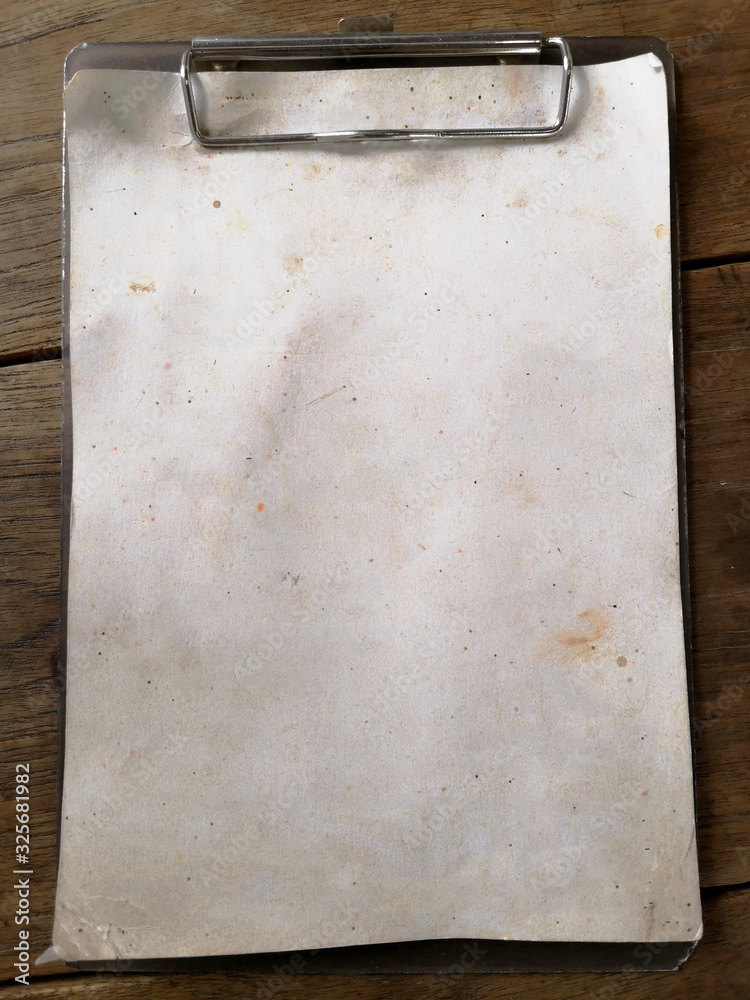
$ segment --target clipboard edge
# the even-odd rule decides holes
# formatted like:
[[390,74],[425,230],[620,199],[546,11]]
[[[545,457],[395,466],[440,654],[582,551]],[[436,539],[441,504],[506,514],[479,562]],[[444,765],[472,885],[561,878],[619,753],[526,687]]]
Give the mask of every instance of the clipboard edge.
[[[575,66],[595,65],[652,53],[664,64],[667,93],[671,214],[672,297],[680,571],[687,686],[693,771],[693,794],[696,829],[695,742],[687,506],[685,404],[677,175],[675,59],[666,40],[653,36],[564,36],[571,48]],[[70,535],[73,439],[69,330],[70,308],[70,201],[66,122],[63,112],[62,139],[62,278],[61,315],[62,367],[61,438],[61,549],[59,650],[57,679],[60,696],[58,712],[58,769],[57,866],[60,860],[65,737],[68,579]],[[482,942],[499,953],[487,968],[473,970],[478,973],[509,972],[636,971],[628,961],[640,947],[649,950],[651,957],[638,971],[675,971],[682,966],[699,942],[703,926],[697,939],[683,942],[582,942],[494,941]],[[447,938],[439,941],[407,942],[321,950],[322,968],[310,961],[304,971],[308,974],[379,974],[448,972],[455,956],[445,956],[446,947],[454,946],[458,957],[468,942]],[[79,70],[90,69],[124,69],[178,73],[188,42],[82,42],[70,50],[63,61],[63,90]],[[81,971],[124,971],[145,972],[192,971],[240,971],[271,972],[293,952],[267,955],[228,955],[134,960],[125,962],[64,962],[70,967]],[[436,953],[422,958],[388,956],[393,949],[412,949],[423,947]]]

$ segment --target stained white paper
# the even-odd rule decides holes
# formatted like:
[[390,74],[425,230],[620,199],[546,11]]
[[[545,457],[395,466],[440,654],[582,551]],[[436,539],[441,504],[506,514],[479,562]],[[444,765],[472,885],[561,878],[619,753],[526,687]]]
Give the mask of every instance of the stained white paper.
[[[65,93],[71,216],[70,356],[73,452],[63,816],[54,946],[68,960],[244,953],[447,937],[564,941],[691,941],[701,936],[679,568],[671,302],[669,161],[665,78],[659,61],[645,56],[575,70],[571,126],[553,141],[346,144],[211,152],[191,142],[176,74],[89,70],[76,73]],[[362,125],[452,126],[541,120],[554,109],[560,73],[553,66],[333,73],[201,75],[200,106],[218,132]]]

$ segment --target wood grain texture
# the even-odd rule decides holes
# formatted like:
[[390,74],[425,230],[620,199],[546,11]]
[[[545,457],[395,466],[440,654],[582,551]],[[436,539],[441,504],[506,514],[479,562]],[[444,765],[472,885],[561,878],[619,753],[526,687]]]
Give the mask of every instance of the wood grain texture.
[[[3,897],[11,901],[10,882],[15,832],[15,763],[28,762],[31,770],[31,856],[33,873],[33,910],[38,916],[39,936],[32,925],[32,941],[43,949],[50,934],[54,900],[54,873],[56,866],[58,703],[57,675],[58,647],[60,520],[60,363],[53,361],[5,369],[0,372],[0,762],[0,854],[4,861]],[[3,907],[0,935],[0,979],[12,978],[12,946],[18,939],[9,905]]]
[[[28,762],[31,768],[33,903],[43,934],[49,938],[54,900],[54,874],[57,845],[57,664],[60,549],[60,362],[50,361],[6,369],[0,372],[0,747],[0,844],[6,872],[10,871],[15,832],[15,763]],[[0,963],[0,978],[10,978],[12,967],[11,947],[17,940],[10,905],[9,883],[4,881]]]
[[312,1000],[392,1000],[446,1000],[453,997],[463,1000],[611,1000],[683,1000],[687,997],[728,1000],[742,1000],[747,997],[747,984],[750,980],[750,922],[747,918],[750,891],[735,891],[705,901],[706,935],[684,967],[678,973],[648,973],[647,950],[635,950],[629,965],[635,969],[615,974],[474,975],[462,972],[451,975],[351,976],[224,974],[143,975],[77,975],[24,987],[13,986],[2,992],[3,1000],[18,1000],[29,997],[39,1000],[123,1000],[161,998],[188,1000],[213,1000],[302,997]]
[[688,503],[690,540],[692,627],[694,658],[695,731],[699,850],[702,884],[739,883],[750,879],[750,578],[750,263],[689,272],[683,276],[688,474]]
[[[283,5],[274,0],[250,3],[188,0],[178,6],[170,0],[74,0],[68,3],[40,0],[6,0],[1,6],[0,42],[6,79],[13,80],[0,107],[0,269],[6,290],[0,308],[0,359],[50,358],[59,346],[60,288],[61,75],[64,55],[79,42],[184,39],[195,34],[333,31],[341,6],[328,0],[312,5],[295,0]],[[657,35],[670,42],[678,63],[678,148],[683,256],[686,260],[750,253],[746,223],[750,207],[750,9],[747,0],[627,2],[556,0],[551,7],[539,0],[512,4],[504,0],[472,8],[457,0],[436,4],[422,0],[406,0],[393,6],[399,31],[537,27],[549,33]],[[350,15],[371,13],[371,8],[358,0],[345,8]]]

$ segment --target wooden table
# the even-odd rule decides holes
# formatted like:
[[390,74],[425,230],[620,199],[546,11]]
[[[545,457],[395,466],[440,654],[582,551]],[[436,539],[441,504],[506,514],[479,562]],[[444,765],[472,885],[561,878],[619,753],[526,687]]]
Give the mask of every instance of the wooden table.
[[[522,998],[750,998],[750,654],[750,121],[750,0],[551,0],[552,12],[539,0],[469,5],[408,0],[395,5],[397,30],[536,28],[548,34],[654,34],[669,41],[678,63],[678,145],[686,359],[690,550],[695,674],[695,733],[699,846],[705,922],[705,938],[680,973],[602,975],[347,977],[225,975],[85,975],[53,963],[36,970],[30,988],[13,984],[16,931],[10,905],[5,904],[0,946],[3,997],[259,997],[297,995],[344,998],[408,997]],[[3,282],[0,309],[0,735],[2,746],[0,834],[3,898],[12,899],[13,775],[17,760],[31,763],[33,838],[32,953],[38,955],[50,944],[56,864],[59,530],[61,72],[63,56],[78,42],[181,39],[196,35],[333,30],[338,16],[374,13],[358,0],[343,8],[332,2],[196,0],[1,0],[0,38],[4,85],[0,113],[0,256]]]

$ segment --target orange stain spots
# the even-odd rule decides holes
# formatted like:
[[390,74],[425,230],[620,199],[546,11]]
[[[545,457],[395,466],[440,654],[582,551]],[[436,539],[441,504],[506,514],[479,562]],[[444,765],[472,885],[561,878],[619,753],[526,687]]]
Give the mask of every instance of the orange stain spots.
[[641,793],[643,797],[647,796],[649,794],[649,790],[646,790]]
[[259,511],[263,511],[265,506],[264,503],[261,502],[257,504],[257,510]]
[[577,627],[560,631],[557,640],[562,646],[575,650],[585,658],[590,656],[588,647],[599,640],[605,635],[608,623],[605,609],[591,608],[579,614],[578,618],[580,623]]
[[439,430],[438,434],[439,433],[441,435],[443,434],[443,430]]

